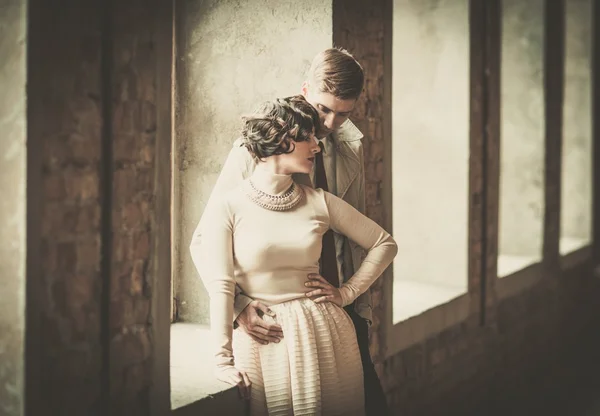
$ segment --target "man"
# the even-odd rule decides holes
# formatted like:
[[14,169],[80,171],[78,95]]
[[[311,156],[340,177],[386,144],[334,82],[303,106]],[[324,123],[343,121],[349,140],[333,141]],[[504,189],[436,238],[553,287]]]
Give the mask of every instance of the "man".
[[[331,48],[320,53],[314,58],[306,80],[302,85],[301,92],[308,102],[318,110],[321,124],[317,136],[320,142],[322,158],[315,163],[315,172],[311,175],[299,175],[294,178],[296,182],[325,189],[343,199],[361,212],[365,212],[363,147],[361,141],[363,135],[348,119],[363,89],[364,76],[362,67],[346,50]],[[362,262],[364,253],[361,247],[341,235],[330,232],[323,237],[323,249],[321,257],[321,276],[307,276],[307,287],[313,288],[306,294],[314,299],[328,294],[328,287],[337,286],[351,278]],[[370,295],[367,291],[351,305],[345,308],[354,323],[363,366],[365,391],[365,407],[368,415],[383,415],[388,413],[385,397],[371,359],[368,346],[368,322],[372,321]],[[236,291],[234,327],[247,333],[259,343],[280,342],[284,333],[279,325],[269,323],[262,319],[263,314],[274,315],[267,306],[244,295],[238,286]],[[212,204],[213,196],[233,188],[253,172],[256,164],[248,151],[236,140],[207,203]],[[201,241],[202,218],[193,236],[190,248],[193,254]]]

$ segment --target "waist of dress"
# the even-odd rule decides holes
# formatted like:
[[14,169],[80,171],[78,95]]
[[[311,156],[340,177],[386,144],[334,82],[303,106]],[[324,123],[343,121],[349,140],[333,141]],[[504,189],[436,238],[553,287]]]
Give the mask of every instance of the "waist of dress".
[[243,293],[253,299],[269,305],[277,304],[300,298],[306,298],[306,293],[313,289],[305,285],[309,280],[307,275],[319,272],[318,267],[309,267],[309,268],[289,270],[277,270],[266,272],[258,272],[236,275],[236,281]]

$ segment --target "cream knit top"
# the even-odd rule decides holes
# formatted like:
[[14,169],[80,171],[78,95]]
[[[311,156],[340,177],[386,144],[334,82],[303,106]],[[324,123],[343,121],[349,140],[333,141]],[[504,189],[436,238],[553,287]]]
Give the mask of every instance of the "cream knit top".
[[[397,247],[392,237],[381,227],[341,199],[327,192],[300,185],[304,197],[295,207],[287,211],[274,211],[263,208],[252,201],[248,194],[248,183],[244,183],[221,196],[221,200],[207,207],[205,226],[202,246],[191,253],[210,297],[211,331],[216,342],[215,353],[217,367],[224,371],[234,366],[231,343],[235,286],[236,282],[249,297],[269,305],[285,302],[304,297],[311,288],[305,286],[308,274],[319,272],[319,260],[322,236],[329,228],[348,237],[367,251],[367,256],[353,277],[343,284],[340,290],[344,306],[350,304],[378,278],[392,261],[397,252]],[[276,196],[285,194],[293,183],[292,176],[272,174],[260,163],[249,179],[255,188],[265,193]]]

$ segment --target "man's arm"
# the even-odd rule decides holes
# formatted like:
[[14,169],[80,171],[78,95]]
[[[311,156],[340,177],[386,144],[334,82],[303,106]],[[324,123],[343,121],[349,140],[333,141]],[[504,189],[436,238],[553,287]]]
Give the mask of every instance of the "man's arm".
[[[366,189],[365,180],[366,182],[365,175],[364,150],[363,145],[361,140],[357,150],[357,152],[359,159],[359,174],[357,179],[359,185],[358,198],[358,202],[356,208],[361,214],[366,215],[366,206],[365,187]],[[361,249],[361,264],[366,256],[366,252],[357,244],[353,242],[356,246],[356,249]]]
[[365,175],[364,152],[362,141],[361,141],[358,147],[357,152],[359,159],[359,174],[357,178],[359,182],[358,203],[356,208],[361,214],[366,215],[365,187]]

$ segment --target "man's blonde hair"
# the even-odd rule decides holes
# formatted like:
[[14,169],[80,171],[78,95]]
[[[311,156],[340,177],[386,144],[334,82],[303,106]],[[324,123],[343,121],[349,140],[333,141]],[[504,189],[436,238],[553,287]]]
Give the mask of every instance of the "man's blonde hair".
[[308,73],[308,83],[320,92],[331,94],[337,98],[342,100],[353,99],[358,99],[362,91],[364,84],[364,77],[363,68],[349,52],[341,48],[329,48],[317,54],[313,60]]

